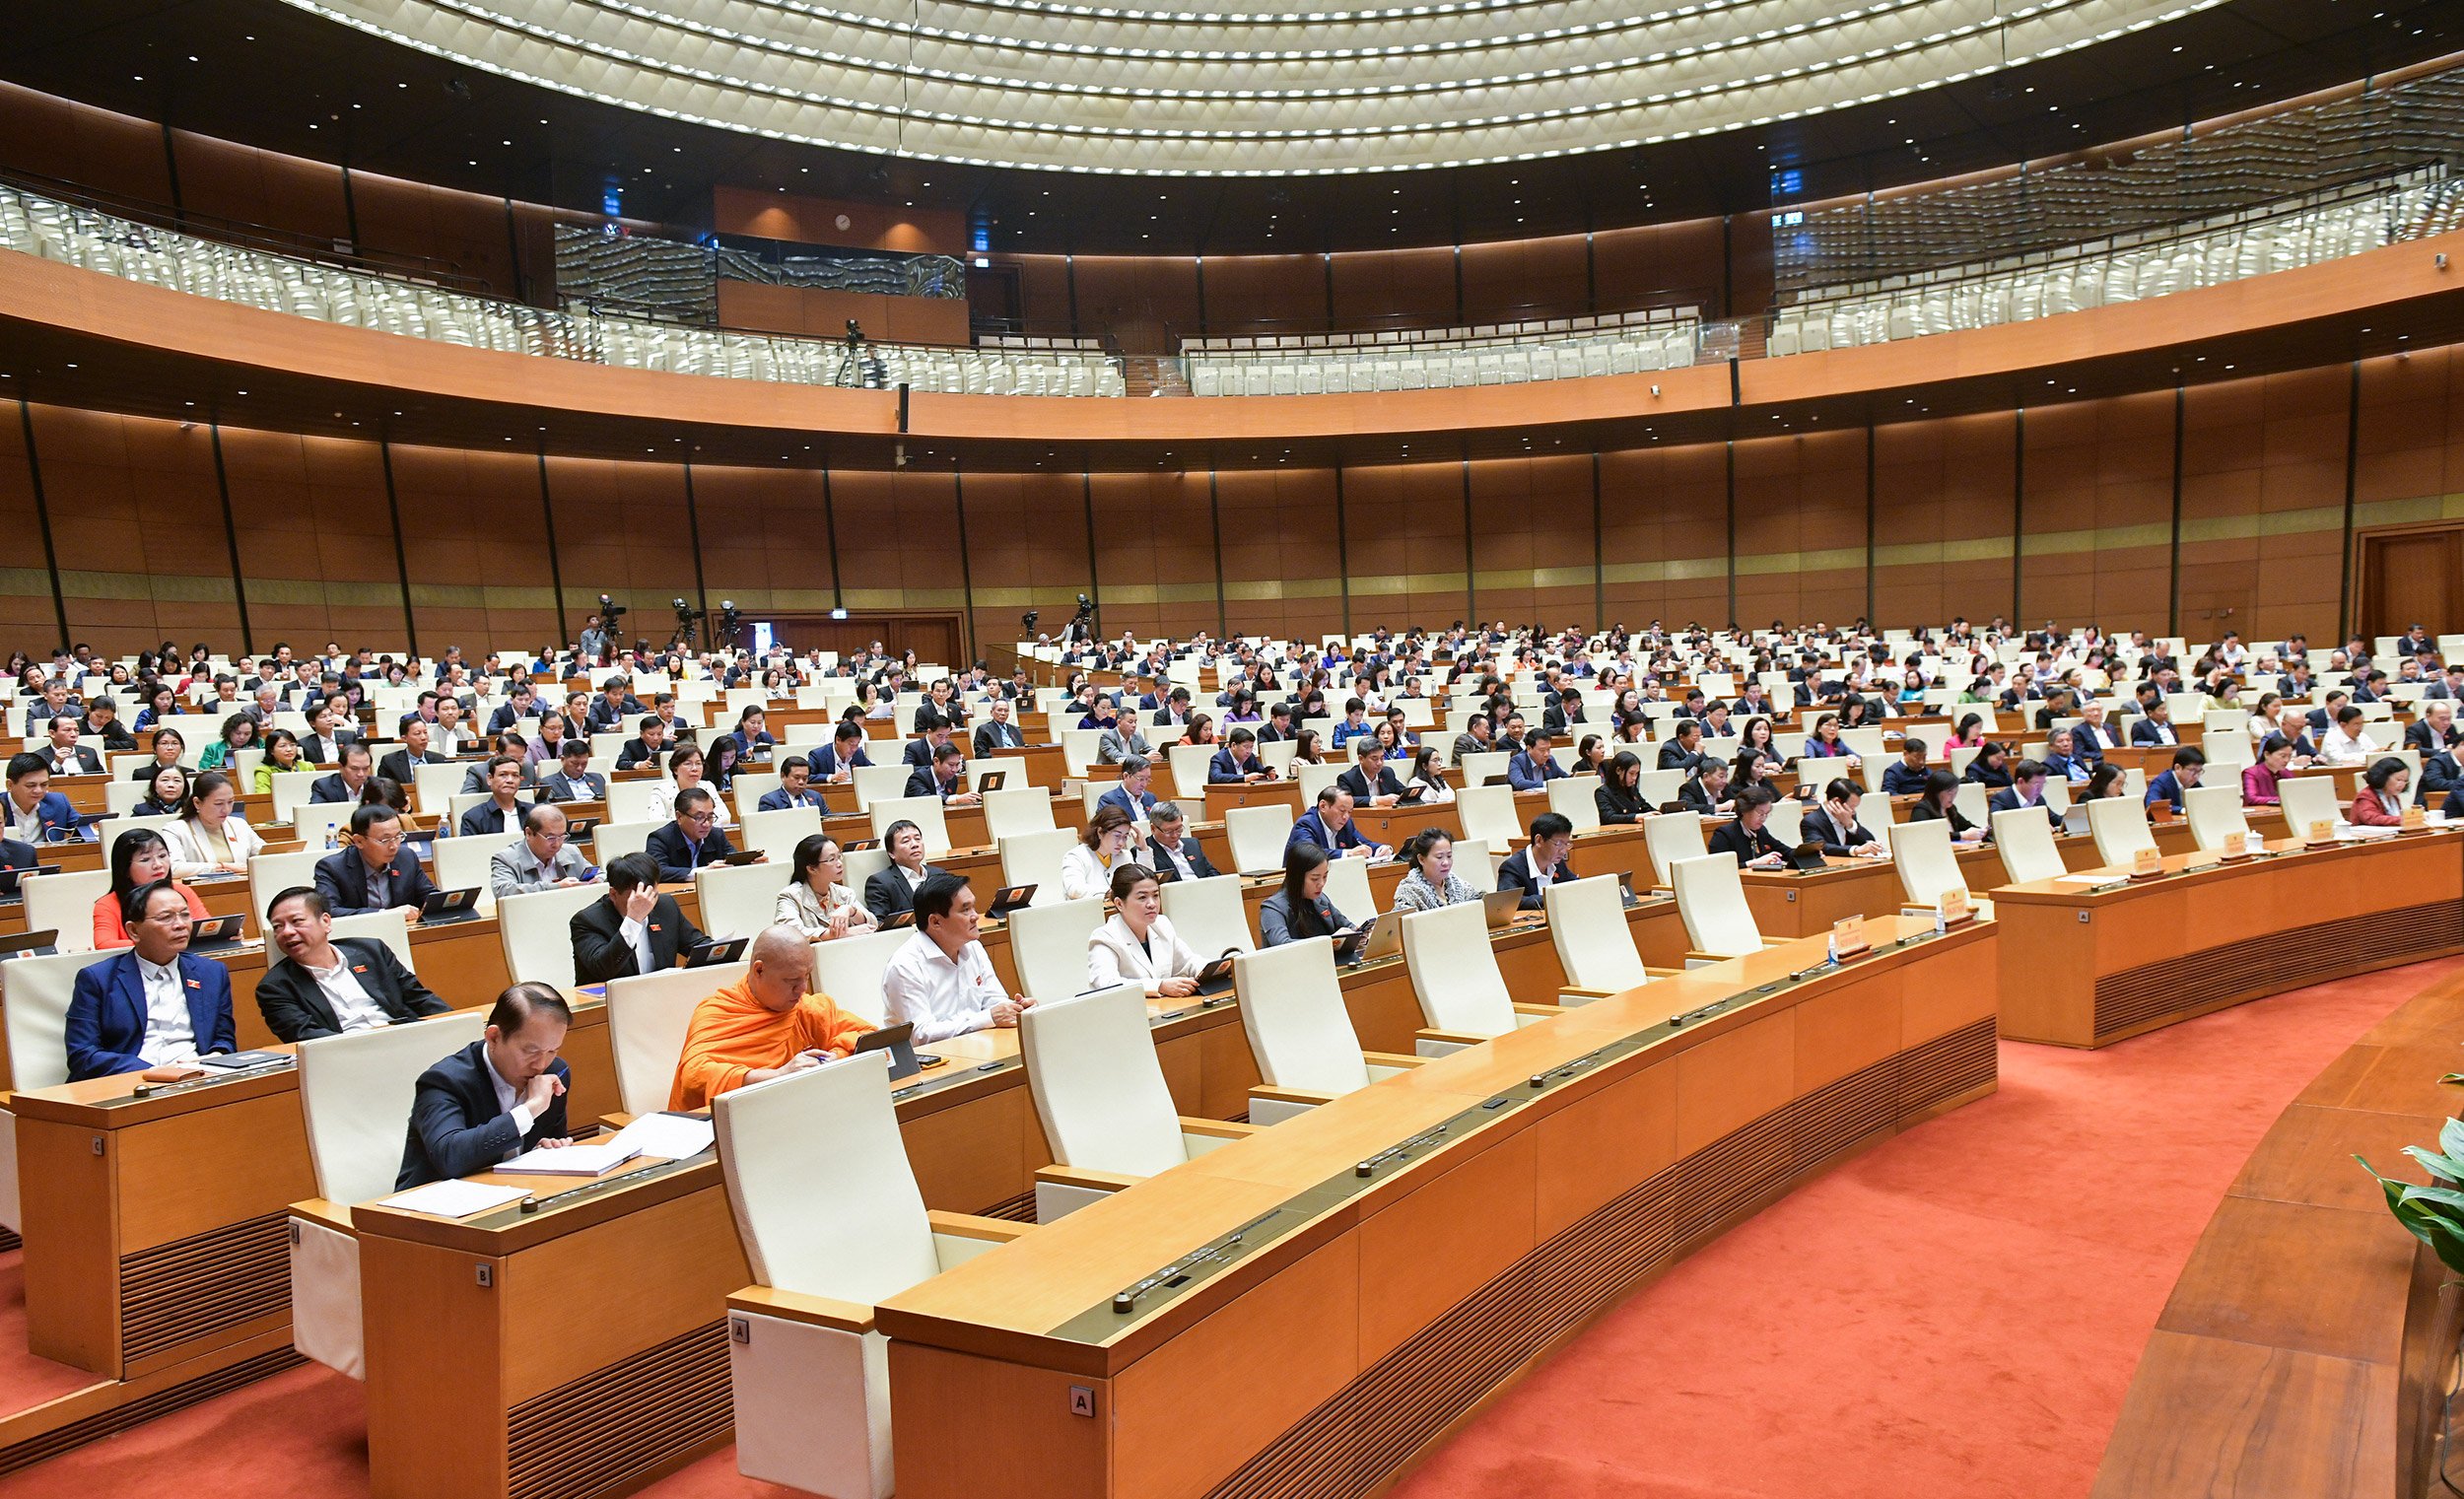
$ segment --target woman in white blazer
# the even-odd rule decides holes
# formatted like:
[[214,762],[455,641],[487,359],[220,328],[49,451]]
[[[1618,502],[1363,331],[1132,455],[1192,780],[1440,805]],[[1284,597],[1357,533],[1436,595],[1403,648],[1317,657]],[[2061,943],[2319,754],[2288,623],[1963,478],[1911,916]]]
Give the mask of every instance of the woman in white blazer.
[[1116,913],[1090,934],[1088,952],[1088,986],[1095,989],[1131,982],[1140,983],[1149,997],[1182,997],[1195,992],[1203,962],[1178,935],[1168,919],[1161,915],[1160,884],[1152,869],[1127,862],[1112,872],[1110,889],[1116,903]]
[[163,830],[171,853],[173,879],[186,880],[228,874],[246,874],[249,859],[262,849],[264,840],[235,811],[240,796],[231,777],[221,772],[208,772],[193,781],[179,819]]
[[1076,900],[1099,898],[1106,894],[1117,868],[1129,860],[1129,850],[1133,825],[1129,814],[1116,804],[1099,806],[1091,816],[1078,844],[1066,851],[1060,864],[1063,899]]

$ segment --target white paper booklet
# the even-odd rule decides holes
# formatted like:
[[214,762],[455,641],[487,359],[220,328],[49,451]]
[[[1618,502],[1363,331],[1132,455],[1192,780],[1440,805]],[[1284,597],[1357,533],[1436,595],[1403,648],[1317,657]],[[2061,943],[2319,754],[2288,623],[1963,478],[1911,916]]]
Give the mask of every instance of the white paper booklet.
[[416,1211],[452,1218],[465,1218],[519,1199],[526,1193],[519,1187],[495,1187],[453,1180],[429,1184],[379,1200],[374,1205]]

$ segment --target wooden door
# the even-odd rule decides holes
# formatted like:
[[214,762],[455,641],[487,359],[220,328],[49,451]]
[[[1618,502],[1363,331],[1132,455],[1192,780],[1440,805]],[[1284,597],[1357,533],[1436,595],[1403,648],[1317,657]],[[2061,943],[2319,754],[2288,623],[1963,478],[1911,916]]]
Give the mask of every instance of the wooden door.
[[2427,625],[2432,634],[2464,631],[2464,526],[2362,536],[2363,555],[2361,570],[2362,592],[2360,632],[2368,637],[2399,635],[2415,622]]

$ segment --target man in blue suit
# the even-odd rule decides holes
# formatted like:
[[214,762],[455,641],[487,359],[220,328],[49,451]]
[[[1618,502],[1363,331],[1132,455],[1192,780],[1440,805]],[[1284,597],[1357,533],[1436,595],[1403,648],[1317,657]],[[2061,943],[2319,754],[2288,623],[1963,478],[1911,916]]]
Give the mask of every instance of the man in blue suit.
[[470,1175],[535,1147],[560,1147],[570,1143],[566,1100],[571,1070],[558,1056],[572,1016],[568,1005],[552,987],[534,982],[513,986],[496,1000],[481,1039],[440,1060],[418,1078],[397,1191]]
[[192,923],[185,897],[168,881],[159,881],[130,892],[128,927],[134,949],[80,970],[64,1024],[70,1079],[81,1080],[129,1072],[237,1050],[230,979],[222,963],[185,953]]
[[1337,784],[1330,784],[1319,790],[1314,808],[1296,819],[1286,844],[1313,843],[1333,857],[1352,855],[1379,858],[1391,857],[1392,848],[1368,842],[1352,819],[1353,798]]
[[1098,797],[1097,807],[1115,806],[1129,816],[1134,823],[1146,823],[1157,799],[1148,788],[1152,779],[1152,764],[1145,756],[1132,754],[1120,761],[1120,782]]
[[2182,814],[2186,808],[2185,790],[2199,785],[2205,763],[2203,752],[2194,746],[2184,746],[2176,749],[2169,769],[2149,780],[2143,805],[2152,809],[2159,802],[2167,803],[2175,814]]
[[0,833],[21,843],[35,844],[62,842],[89,836],[81,830],[79,816],[65,793],[48,790],[49,768],[43,756],[22,752],[9,760],[7,773],[6,826],[0,828]]
[[789,756],[779,763],[780,785],[759,798],[757,810],[777,811],[809,806],[820,810],[826,806],[822,795],[810,787],[810,764],[803,756]]
[[336,917],[407,907],[416,915],[434,888],[417,855],[405,846],[399,814],[382,803],[368,803],[353,810],[348,847],[318,862],[314,872],[314,885]]
[[834,731],[832,744],[814,752],[810,760],[810,773],[814,779],[824,782],[844,783],[850,781],[853,768],[869,768],[872,764],[864,749],[863,730],[860,722],[842,720]]

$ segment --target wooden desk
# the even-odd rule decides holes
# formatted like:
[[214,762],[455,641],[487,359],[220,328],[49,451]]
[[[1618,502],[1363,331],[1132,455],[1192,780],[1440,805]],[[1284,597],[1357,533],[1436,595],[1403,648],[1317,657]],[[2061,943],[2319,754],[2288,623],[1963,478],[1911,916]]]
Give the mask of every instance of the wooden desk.
[[1762,935],[1767,938],[1811,937],[1828,932],[1837,921],[1848,917],[1878,917],[1897,914],[1905,893],[1892,861],[1887,857],[1827,859],[1824,870],[1808,872],[1745,869],[1740,873],[1746,900]]
[[2202,1499],[2221,1494],[2285,1494],[2310,1499],[2372,1499],[2433,1492],[2439,1397],[2453,1363],[2463,1301],[2437,1258],[2390,1219],[2379,1188],[2349,1157],[2359,1153],[2387,1176],[2428,1186],[2428,1173],[2399,1153],[2406,1144],[2433,1145],[2457,1096],[2439,1084],[2464,1037],[2464,988],[2451,981],[2409,1001],[2329,1065],[2278,1119],[2217,1209],[2158,1319],[2134,1376],[2091,1492],[2095,1499]]
[[2430,833],[2303,850],[2291,841],[2271,845],[2280,856],[2224,861],[2203,852],[2168,856],[2163,877],[2104,889],[2053,881],[2005,886],[1991,893],[2003,928],[2003,1035],[2017,1039],[2094,1048],[2219,1008],[2330,980],[2464,950],[2464,844],[2452,833]]
[[[289,1297],[284,1208],[316,1194],[293,1068],[160,1087],[137,1099],[138,1076],[126,1074],[13,1095],[24,1192],[24,1265],[30,1349],[37,1355],[119,1380],[136,1379],[214,1348],[288,1327]],[[579,1007],[564,1053],[574,1075],[573,1118],[588,1119],[617,1106],[603,1003]]]
[[[1982,922],[1788,986],[1788,972],[1819,960],[1814,941],[1707,968],[1558,1016],[1385,1081],[1147,1180],[893,1298],[878,1311],[888,1334],[900,1489],[909,1499],[1370,1492],[1492,1392],[1646,1277],[1844,1154],[1993,1088],[1993,926]],[[1733,1007],[1678,1027],[1668,1019],[1725,1000]],[[1094,1420],[1069,1413],[1073,1387],[1092,1397]],[[1141,1285],[1129,1312],[1115,1313],[1115,1294]],[[1180,1258],[1209,1246],[1220,1258],[1193,1264]],[[1179,1261],[1172,1284],[1149,1280]]]

